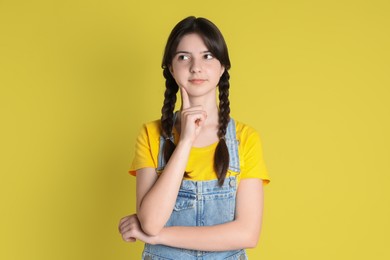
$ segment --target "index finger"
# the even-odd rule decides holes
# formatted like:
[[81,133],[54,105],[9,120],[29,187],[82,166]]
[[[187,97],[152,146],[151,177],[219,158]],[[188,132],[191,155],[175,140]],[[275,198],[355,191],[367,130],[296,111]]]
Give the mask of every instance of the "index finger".
[[182,98],[182,109],[186,109],[190,107],[190,104],[188,95],[186,91],[183,87],[180,87],[180,90]]

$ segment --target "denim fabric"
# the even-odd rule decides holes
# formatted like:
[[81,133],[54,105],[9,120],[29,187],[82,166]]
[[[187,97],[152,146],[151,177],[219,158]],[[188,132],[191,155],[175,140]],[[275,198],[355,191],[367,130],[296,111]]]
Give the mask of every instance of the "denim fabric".
[[[218,186],[218,180],[204,181],[199,181],[183,180],[178,195],[175,206],[171,215],[165,226],[208,226],[220,224],[233,221],[235,216],[235,211],[237,184],[236,176],[226,177],[223,186]],[[145,244],[142,260],[217,260],[221,259],[230,260],[243,260],[248,259],[244,249],[218,252],[190,250],[170,247],[162,245],[155,245]],[[225,137],[229,152],[229,169],[235,172],[240,172],[240,167],[238,153],[238,142],[236,138],[235,120],[231,119],[228,125],[227,132]],[[160,146],[158,162],[158,169],[163,169],[166,164],[162,155],[162,149],[165,140],[161,136],[160,141]]]

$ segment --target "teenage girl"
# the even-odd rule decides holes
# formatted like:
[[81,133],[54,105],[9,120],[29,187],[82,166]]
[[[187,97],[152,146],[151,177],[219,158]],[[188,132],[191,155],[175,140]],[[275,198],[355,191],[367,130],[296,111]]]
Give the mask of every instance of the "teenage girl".
[[[172,31],[168,39],[162,63],[163,73],[166,80],[166,89],[161,119],[144,125],[137,139],[135,156],[130,173],[137,176],[137,213],[120,219],[119,229],[124,241],[133,242],[138,239],[146,243],[141,259],[247,259],[245,248],[255,247],[258,241],[261,228],[263,204],[263,185],[268,183],[269,179],[262,157],[261,143],[258,135],[254,129],[230,118],[229,97],[229,75],[230,63],[227,47],[221,32],[212,22],[203,18],[188,17],[177,24]],[[181,93],[182,105],[180,111],[174,112],[177,91]],[[219,103],[216,99],[218,87]]]

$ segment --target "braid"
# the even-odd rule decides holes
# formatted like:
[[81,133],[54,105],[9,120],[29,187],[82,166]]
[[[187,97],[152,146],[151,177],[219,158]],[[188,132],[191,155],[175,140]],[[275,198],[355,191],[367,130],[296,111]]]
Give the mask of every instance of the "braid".
[[228,98],[229,96],[229,81],[230,75],[226,69],[221,77],[218,85],[219,87],[219,127],[218,132],[219,142],[216,148],[214,158],[214,167],[218,177],[218,182],[221,187],[224,182],[229,165],[229,154],[225,139],[226,131],[228,124],[230,120],[230,103]]
[[163,150],[164,154],[164,158],[167,163],[173,152],[175,148],[175,144],[171,140],[173,126],[174,122],[173,121],[175,104],[177,99],[176,94],[179,88],[176,82],[172,76],[168,68],[164,68],[163,73],[166,80],[166,89],[164,95],[165,98],[161,112],[162,113],[161,120],[161,132],[162,136],[166,139]]

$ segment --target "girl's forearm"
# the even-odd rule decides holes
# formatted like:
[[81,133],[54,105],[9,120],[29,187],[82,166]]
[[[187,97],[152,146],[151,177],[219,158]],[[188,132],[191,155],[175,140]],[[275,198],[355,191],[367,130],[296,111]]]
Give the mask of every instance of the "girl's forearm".
[[137,211],[137,214],[142,227],[143,231],[150,235],[155,235],[159,233],[169,219],[176,201],[177,196],[186,166],[191,148],[191,143],[180,142],[173,153],[163,172],[153,186],[143,198]]
[[233,221],[227,223],[213,226],[189,227],[179,226],[167,227],[163,228],[159,234],[153,240],[154,244],[160,244],[175,247],[193,250],[210,251],[217,251],[236,250],[246,248],[254,248],[257,244],[260,232],[260,225],[250,225],[237,221]]

